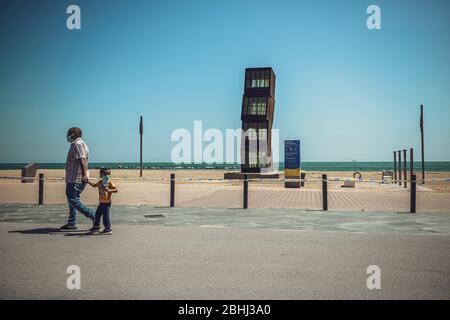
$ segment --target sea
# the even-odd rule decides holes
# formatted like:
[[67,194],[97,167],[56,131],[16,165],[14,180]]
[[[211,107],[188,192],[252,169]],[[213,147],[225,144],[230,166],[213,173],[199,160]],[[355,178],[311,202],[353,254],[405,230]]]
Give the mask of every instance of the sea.
[[[301,169],[307,171],[372,171],[393,170],[393,162],[357,162],[301,162]],[[171,162],[146,162],[142,164],[145,169],[174,170],[240,170],[240,164],[195,164],[193,163],[175,164]],[[132,169],[139,170],[139,162],[93,162],[88,164],[90,169],[94,169],[104,167],[108,167],[112,169]],[[450,160],[443,162],[425,162],[425,171],[430,172],[450,172]],[[64,169],[66,163],[38,163],[39,169]],[[13,170],[20,169],[27,163],[0,163],[0,170]],[[421,171],[421,162],[414,162],[413,167],[414,171]],[[284,163],[279,163],[279,170],[284,170]],[[409,171],[409,163],[407,163],[407,168]]]

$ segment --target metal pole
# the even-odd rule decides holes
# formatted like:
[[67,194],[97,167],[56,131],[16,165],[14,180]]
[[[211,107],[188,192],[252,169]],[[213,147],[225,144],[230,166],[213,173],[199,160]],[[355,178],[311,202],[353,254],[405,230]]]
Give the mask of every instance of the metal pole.
[[398,182],[397,181],[397,170],[396,166],[397,168],[396,161],[396,153],[397,152],[393,151],[394,159],[394,183]]
[[171,173],[173,174],[170,174],[170,207],[174,207],[175,205],[175,174]]
[[414,168],[413,166],[414,162],[413,158],[414,160],[413,153],[413,148],[410,148],[410,176],[411,178],[414,173]]
[[414,174],[412,175],[411,176],[411,184],[410,203],[410,213],[415,213],[416,211],[416,175]]
[[423,105],[421,105],[420,108],[421,114],[420,119],[421,137],[421,145],[422,171],[422,184],[425,184],[425,174],[424,155],[424,126],[423,109]]
[[327,211],[328,210],[327,191],[327,174],[322,174],[322,189],[323,207],[323,211]]
[[246,209],[248,208],[248,175],[246,174],[244,174],[243,192],[243,208]]
[[39,175],[39,190],[38,203],[39,205],[43,205],[44,203],[44,175],[45,174],[41,173]]
[[398,168],[399,173],[398,175],[399,179],[398,182],[401,187],[402,179],[402,170],[401,165],[402,167],[401,155],[401,151],[398,151],[398,158],[399,170]]
[[142,179],[143,163],[142,159],[143,143],[143,118],[141,115],[140,120],[139,126],[140,142],[140,176]]
[[405,148],[403,151],[404,160],[404,164],[403,168],[404,172],[404,188],[407,188],[407,151]]

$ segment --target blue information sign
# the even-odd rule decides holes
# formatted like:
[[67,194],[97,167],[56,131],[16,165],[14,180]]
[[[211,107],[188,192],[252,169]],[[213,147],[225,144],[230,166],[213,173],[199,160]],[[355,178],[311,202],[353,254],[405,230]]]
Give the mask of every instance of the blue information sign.
[[300,140],[285,140],[285,169],[300,169]]

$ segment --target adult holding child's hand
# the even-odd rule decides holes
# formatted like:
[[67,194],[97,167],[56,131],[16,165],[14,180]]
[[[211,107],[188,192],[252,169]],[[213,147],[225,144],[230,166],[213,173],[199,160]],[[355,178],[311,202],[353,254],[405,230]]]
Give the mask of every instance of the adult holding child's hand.
[[76,212],[78,211],[90,219],[94,224],[94,211],[84,206],[80,199],[80,196],[86,185],[89,181],[88,176],[88,163],[89,149],[85,142],[81,139],[82,133],[81,129],[76,127],[68,129],[67,137],[67,141],[71,144],[67,156],[65,172],[66,194],[69,207],[69,216],[67,224],[62,226],[60,230],[73,230],[77,229],[76,222]]

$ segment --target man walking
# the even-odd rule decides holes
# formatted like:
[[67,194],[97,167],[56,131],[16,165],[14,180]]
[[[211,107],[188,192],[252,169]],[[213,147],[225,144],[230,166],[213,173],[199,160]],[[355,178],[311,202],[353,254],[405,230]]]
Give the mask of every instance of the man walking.
[[80,195],[88,182],[88,161],[89,149],[85,142],[81,139],[82,133],[81,129],[76,127],[68,129],[67,140],[71,144],[67,156],[65,174],[66,190],[66,194],[69,207],[69,214],[68,223],[62,226],[60,230],[73,230],[77,229],[76,222],[76,212],[77,210],[87,217],[90,218],[93,223],[95,222],[95,214],[93,210],[88,208],[81,203]]

